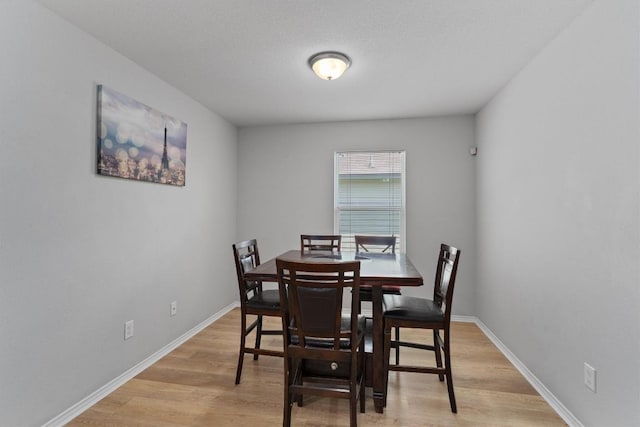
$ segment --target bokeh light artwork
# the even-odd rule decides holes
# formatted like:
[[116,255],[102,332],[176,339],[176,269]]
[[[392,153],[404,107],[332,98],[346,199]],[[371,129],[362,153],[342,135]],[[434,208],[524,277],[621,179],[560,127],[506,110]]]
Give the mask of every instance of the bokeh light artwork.
[[97,160],[97,174],[178,186],[185,186],[186,162],[186,146],[187,124],[166,114],[154,109],[103,85],[98,85]]

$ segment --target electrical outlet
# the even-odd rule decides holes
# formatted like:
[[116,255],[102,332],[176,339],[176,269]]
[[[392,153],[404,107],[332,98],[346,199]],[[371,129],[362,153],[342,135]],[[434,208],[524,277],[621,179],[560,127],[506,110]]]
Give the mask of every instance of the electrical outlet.
[[130,321],[125,322],[124,335],[124,339],[126,340],[134,336],[134,321],[132,320],[128,320]]
[[587,363],[585,361],[584,366],[584,382],[585,386],[595,393],[596,391],[596,369],[591,366]]
[[177,301],[172,301],[170,305],[170,316],[175,316],[177,313]]

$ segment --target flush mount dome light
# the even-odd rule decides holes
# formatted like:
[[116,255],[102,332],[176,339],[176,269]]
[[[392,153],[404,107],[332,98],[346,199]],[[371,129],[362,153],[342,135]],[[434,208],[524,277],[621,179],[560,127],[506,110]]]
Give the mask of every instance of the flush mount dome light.
[[351,64],[350,58],[344,54],[337,52],[322,52],[316,54],[309,58],[309,65],[318,77],[325,80],[334,80],[340,77]]

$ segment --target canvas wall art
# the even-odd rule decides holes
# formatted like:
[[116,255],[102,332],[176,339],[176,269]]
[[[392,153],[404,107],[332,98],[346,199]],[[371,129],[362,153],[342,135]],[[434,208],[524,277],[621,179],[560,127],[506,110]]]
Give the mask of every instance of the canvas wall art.
[[166,114],[162,113],[127,96],[102,85],[98,85],[98,121],[97,125],[98,153],[97,166],[98,174],[129,179],[180,186],[185,186],[186,164],[186,146],[187,124]]

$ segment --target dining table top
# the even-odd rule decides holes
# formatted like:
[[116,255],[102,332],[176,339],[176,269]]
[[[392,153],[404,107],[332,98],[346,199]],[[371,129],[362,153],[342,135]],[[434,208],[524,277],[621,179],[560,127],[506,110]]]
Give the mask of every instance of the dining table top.
[[362,281],[372,285],[389,283],[390,281],[401,286],[420,286],[424,283],[422,276],[404,253],[389,254],[383,253],[328,252],[305,252],[298,249],[285,252],[259,265],[253,269],[245,273],[246,279],[269,281],[277,281],[276,259],[299,262],[338,263],[348,261],[360,260],[360,276]]

